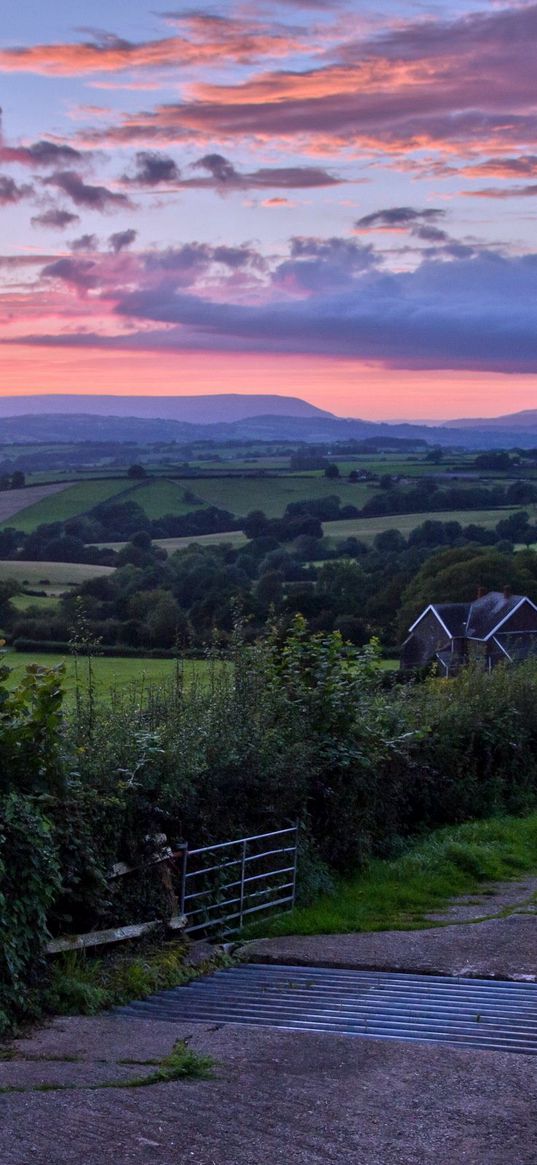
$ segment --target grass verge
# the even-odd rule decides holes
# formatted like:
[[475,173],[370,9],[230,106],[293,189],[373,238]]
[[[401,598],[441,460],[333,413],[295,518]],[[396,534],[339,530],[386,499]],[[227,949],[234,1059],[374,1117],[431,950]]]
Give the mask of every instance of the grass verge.
[[537,812],[523,818],[499,817],[441,829],[409,847],[395,860],[374,860],[366,871],[351,879],[338,882],[334,892],[319,899],[315,903],[249,929],[245,937],[347,933],[399,929],[413,929],[434,925],[425,916],[446,906],[453,897],[483,890],[487,882],[512,880],[526,873],[537,873]]
[[79,952],[68,952],[54,961],[50,984],[44,996],[45,1010],[55,1014],[74,1014],[93,1015],[104,1009],[125,1004],[134,999],[140,999],[159,991],[187,983],[201,974],[229,962],[225,955],[217,954],[208,962],[193,967],[184,962],[187,951],[185,943],[178,941],[150,947],[137,952],[122,952],[99,958]]

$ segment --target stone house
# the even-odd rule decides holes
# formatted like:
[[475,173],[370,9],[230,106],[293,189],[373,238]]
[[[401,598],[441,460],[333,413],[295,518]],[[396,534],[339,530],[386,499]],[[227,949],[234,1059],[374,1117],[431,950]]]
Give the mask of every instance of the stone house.
[[525,595],[513,595],[507,586],[503,591],[486,592],[480,587],[477,598],[471,602],[429,604],[411,626],[401,649],[401,668],[419,667],[433,662],[437,662],[444,677],[453,674],[465,664],[472,661],[480,661],[485,669],[490,670],[500,662],[515,662],[537,652],[537,606]]

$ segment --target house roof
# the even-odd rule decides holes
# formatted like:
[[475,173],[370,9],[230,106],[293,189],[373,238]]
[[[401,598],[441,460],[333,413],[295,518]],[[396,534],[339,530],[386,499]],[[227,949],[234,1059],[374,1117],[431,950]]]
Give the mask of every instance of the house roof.
[[491,591],[472,603],[469,610],[466,633],[469,638],[480,639],[487,639],[497,627],[525,600],[525,596],[515,595],[505,596],[503,592]]
[[471,603],[442,603],[442,604],[432,604],[433,609],[449,632],[452,638],[461,637],[466,634],[466,624]]
[[536,607],[525,595],[512,595],[506,596],[504,592],[492,591],[471,602],[451,603],[434,603],[429,605],[410,628],[411,633],[427,612],[432,610],[452,639],[464,637],[479,640],[488,639],[494,632],[517,608],[522,602],[530,602],[531,606]]

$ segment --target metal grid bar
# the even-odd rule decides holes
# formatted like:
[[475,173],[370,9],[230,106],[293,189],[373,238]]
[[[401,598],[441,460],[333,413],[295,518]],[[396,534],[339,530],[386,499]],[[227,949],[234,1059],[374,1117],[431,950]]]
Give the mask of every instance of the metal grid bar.
[[262,1026],[294,1031],[328,1033],[364,1039],[391,1039],[537,1056],[537,984],[414,974],[297,966],[243,964],[194,981],[189,985],[168,990],[118,1009],[121,1015],[170,1021]]

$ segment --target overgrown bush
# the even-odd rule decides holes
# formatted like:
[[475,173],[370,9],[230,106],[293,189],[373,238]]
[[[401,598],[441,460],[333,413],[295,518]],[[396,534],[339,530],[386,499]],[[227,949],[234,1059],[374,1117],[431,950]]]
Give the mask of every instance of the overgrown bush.
[[[300,616],[288,630],[276,627],[252,647],[239,627],[232,635],[231,655],[224,664],[216,652],[200,684],[185,684],[179,663],[172,682],[141,692],[127,689],[101,700],[94,687],[90,640],[85,643],[88,660],[77,647],[78,690],[61,720],[61,675],[32,666],[13,693],[0,684],[1,807],[3,832],[0,839],[1,893],[10,904],[3,921],[6,952],[0,1000],[5,1010],[13,1010],[18,991],[22,1000],[31,1000],[33,973],[47,932],[74,932],[170,916],[179,881],[167,863],[155,864],[154,857],[185,840],[197,846],[279,828],[298,819],[302,824],[300,894],[306,900],[327,889],[333,876],[365,865],[371,856],[394,854],[404,838],[443,825],[503,812],[522,813],[537,802],[537,662],[498,668],[491,674],[469,668],[449,682],[432,678],[387,689],[383,684],[376,644],[358,650],[336,633],[312,635]],[[119,862],[132,870],[121,877],[110,877]]]
[[37,1013],[39,1006],[39,993],[46,975],[43,952],[47,934],[47,915],[59,885],[59,872],[50,824],[30,798],[11,793],[0,798],[0,1034],[8,1028],[10,1021]]

